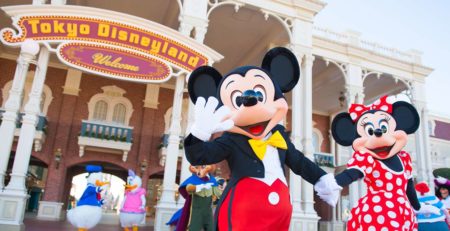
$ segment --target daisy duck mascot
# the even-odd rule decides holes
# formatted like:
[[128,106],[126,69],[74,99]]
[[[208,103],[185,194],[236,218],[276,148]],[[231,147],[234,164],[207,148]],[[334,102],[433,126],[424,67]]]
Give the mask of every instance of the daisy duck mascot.
[[67,214],[67,218],[72,225],[78,228],[78,231],[86,231],[94,227],[98,224],[100,220],[102,215],[102,211],[101,207],[103,203],[101,196],[101,192],[107,187],[108,182],[102,182],[102,170],[101,166],[91,165],[86,166],[86,171],[88,172],[87,181],[87,187],[83,193],[75,208],[69,210]]
[[336,176],[337,183],[343,187],[359,179],[363,178],[368,188],[367,194],[358,200],[358,204],[352,209],[347,225],[347,231],[359,230],[363,231],[400,230],[417,230],[416,213],[423,214],[439,213],[438,209],[431,205],[419,203],[415,190],[412,175],[412,164],[410,155],[402,150],[407,143],[408,135],[416,131],[420,122],[419,116],[415,108],[410,104],[404,101],[392,102],[391,97],[384,96],[368,106],[356,104],[352,104],[348,112],[339,113],[332,121],[332,134],[337,143],[344,146],[352,146],[355,152],[348,162],[346,170]]
[[[294,88],[300,77],[299,64],[294,54],[287,49],[279,47],[272,49],[265,55],[261,67],[253,66],[244,66],[236,68],[223,76],[214,67],[202,66],[193,71],[188,80],[188,92],[195,105],[194,112],[194,121],[189,134],[185,140],[185,152],[188,160],[193,166],[214,164],[226,159],[229,166],[231,177],[216,208],[214,230],[288,230],[292,214],[292,206],[285,173],[285,165],[312,184],[320,197],[333,206],[338,199],[341,187],[337,184],[333,175],[325,172],[295,148],[280,121],[287,115],[288,105],[283,94]],[[223,135],[211,141],[211,135],[223,131]]]
[[120,222],[125,231],[137,231],[139,224],[144,222],[146,212],[145,208],[146,204],[146,190],[142,188],[142,181],[140,177],[135,174],[133,170],[128,170],[128,174],[127,181],[125,187],[125,195],[121,205],[120,214]]
[[215,165],[204,165],[200,166],[190,166],[190,170],[193,174],[180,185],[179,190],[180,194],[185,198],[185,203],[182,209],[182,212],[178,221],[176,228],[177,231],[186,230],[198,230],[213,231],[213,218],[212,207],[213,201],[221,196],[221,192],[218,187],[218,184],[214,176],[210,173],[215,170]]

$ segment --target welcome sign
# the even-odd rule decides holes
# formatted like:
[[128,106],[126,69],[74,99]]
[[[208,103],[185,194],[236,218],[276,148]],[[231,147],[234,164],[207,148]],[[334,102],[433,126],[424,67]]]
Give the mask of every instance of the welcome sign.
[[64,43],[59,46],[57,56],[63,63],[76,68],[91,72],[101,73],[105,76],[126,80],[161,82],[168,80],[170,78],[171,70],[166,64],[156,59],[144,55],[136,54],[127,50],[95,44],[87,43]]
[[[142,82],[159,82],[167,80],[170,76],[172,66],[190,72],[199,66],[211,64],[211,58],[216,60],[223,58],[211,49],[190,39],[167,27],[148,21],[153,27],[142,27],[147,23],[134,24],[129,21],[120,22],[116,20],[117,16],[135,17],[116,12],[76,6],[66,6],[53,9],[46,9],[28,6],[1,7],[8,14],[12,16],[14,26],[18,29],[5,28],[0,31],[0,39],[5,45],[18,46],[26,39],[32,39],[36,41],[52,44],[59,44],[56,52],[61,61],[76,68],[102,75]],[[61,9],[69,13],[62,15],[53,15],[49,12],[61,12]],[[156,31],[150,30],[157,27]],[[29,13],[35,9],[35,13]],[[99,11],[102,16],[98,17]]]

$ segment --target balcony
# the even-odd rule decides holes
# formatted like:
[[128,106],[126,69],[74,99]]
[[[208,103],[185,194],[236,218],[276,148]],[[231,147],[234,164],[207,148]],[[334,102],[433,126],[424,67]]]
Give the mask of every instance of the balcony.
[[317,152],[315,153],[314,154],[314,162],[318,165],[326,168],[327,172],[334,172],[335,164],[334,155],[330,153],[325,153]]
[[[38,118],[38,123],[36,127],[36,132],[34,138],[34,143],[33,147],[35,152],[38,152],[42,150],[42,147],[45,142],[46,138],[47,130],[47,126],[48,122],[46,117],[42,115],[41,114]],[[15,139],[19,139],[18,138],[20,134],[20,131],[22,124],[21,122],[24,115],[24,113],[20,113],[18,116],[18,123],[16,124],[16,128],[14,133]],[[6,111],[4,109],[0,109],[0,123],[1,125],[3,113]]]
[[83,120],[80,134],[78,138],[78,144],[80,148],[79,153],[80,157],[84,156],[85,150],[103,152],[122,155],[122,160],[124,163],[127,159],[128,153],[131,149],[132,143],[132,138],[133,128],[127,126],[115,124],[110,124],[102,122],[94,121],[89,121]]
[[[161,142],[158,148],[159,150],[158,154],[159,158],[159,165],[164,167],[167,154],[167,148],[168,144],[169,134],[163,134],[163,135],[161,138]],[[178,157],[181,158],[184,154],[184,146],[183,148],[184,140],[184,136],[180,136],[179,138],[180,138],[179,148]]]

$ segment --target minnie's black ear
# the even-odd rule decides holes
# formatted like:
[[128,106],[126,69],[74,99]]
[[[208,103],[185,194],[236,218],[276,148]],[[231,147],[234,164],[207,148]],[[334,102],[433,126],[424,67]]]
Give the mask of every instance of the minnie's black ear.
[[401,101],[397,101],[399,102],[395,102],[392,106],[392,115],[395,119],[397,124],[396,129],[397,130],[402,130],[408,134],[411,134],[415,132],[418,128],[420,124],[420,119],[419,115],[417,111],[412,105],[407,102]]
[[209,66],[201,66],[193,71],[190,76],[188,82],[188,90],[190,98],[194,104],[195,104],[198,97],[203,97],[207,100],[211,96],[217,97],[217,90],[220,83],[222,79],[222,75],[214,68]]
[[262,62],[262,68],[270,73],[273,81],[278,84],[282,92],[284,93],[288,92],[294,88],[300,78],[300,68],[297,59],[293,53],[289,50],[283,47],[274,48],[267,52]]
[[343,146],[348,146],[352,145],[353,141],[357,138],[359,137],[355,124],[348,113],[343,112],[339,114],[333,119],[332,123],[332,127],[331,129],[333,137],[337,143]]

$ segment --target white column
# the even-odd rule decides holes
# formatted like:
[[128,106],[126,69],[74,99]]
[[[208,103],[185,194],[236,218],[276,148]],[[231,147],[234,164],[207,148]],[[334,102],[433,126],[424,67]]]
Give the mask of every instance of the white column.
[[[351,104],[356,103],[363,104],[364,100],[364,89],[362,79],[363,74],[362,72],[362,68],[358,65],[354,63],[348,63],[347,66],[346,87],[345,85],[346,92],[346,96],[347,108],[350,108]],[[362,180],[359,180],[349,185],[349,198],[350,206],[353,207],[357,205],[358,201],[366,192],[366,190]],[[350,158],[353,152],[352,147],[345,147],[350,154]]]
[[[39,45],[35,42],[31,40],[26,40],[22,45],[17,67],[9,97],[5,105],[6,112],[4,114],[3,121],[0,128],[0,136],[2,140],[0,147],[1,168],[1,181],[3,186],[4,175],[9,157],[14,135],[14,131],[16,127],[17,114],[21,104],[24,85],[26,76],[30,62],[32,62],[39,50]],[[24,230],[24,226],[23,221],[26,203],[28,195],[21,193],[10,193],[7,191],[2,191],[0,194],[0,230]]]
[[[303,86],[302,97],[302,104],[303,114],[302,121],[303,137],[302,141],[303,151],[304,155],[311,160],[313,160],[313,156],[314,148],[312,142],[312,101],[312,69],[314,58],[310,53],[304,56],[302,64],[302,72],[301,85]],[[313,185],[312,185],[304,180],[302,180],[302,191],[301,195],[302,197],[303,211],[307,214],[316,214],[316,211],[314,209],[314,198]]]
[[[421,120],[421,124],[418,129],[415,133],[415,141],[416,157],[417,159],[416,163],[417,169],[417,181],[425,181],[429,182],[432,180],[428,179],[427,170],[426,156],[427,154],[425,149],[424,138],[425,131],[423,129],[422,123],[424,123],[423,117]],[[418,112],[420,117],[422,117],[422,112],[425,105],[423,90],[424,90],[418,82],[414,82],[411,91],[413,97],[412,102]]]
[[3,114],[2,122],[0,128],[0,135],[2,142],[0,142],[0,189],[4,189],[4,181],[13,141],[19,110],[21,106],[24,86],[30,62],[34,60],[35,56],[39,51],[39,46],[33,41],[28,41],[28,40],[23,43],[20,55],[17,60],[17,64],[12,86],[9,93],[9,96],[5,104],[5,111]]
[[[181,172],[180,183],[181,183],[188,178],[191,174],[189,170],[190,163],[187,160],[185,155],[183,155],[182,158]],[[193,112],[194,105],[190,99],[189,102],[187,116],[188,117],[187,121],[187,125],[185,133],[185,137],[190,134],[190,129],[194,120],[194,110]],[[203,43],[205,35],[207,31],[207,24],[204,24],[202,28],[199,24],[195,27],[196,31],[195,36],[195,40],[201,43]],[[184,34],[184,35],[189,36],[191,31],[194,27],[193,22],[189,22],[185,17],[183,23],[180,24],[180,28],[179,31]],[[179,201],[179,205],[180,204],[184,202],[184,198],[180,197]]]
[[[169,227],[165,225],[175,211],[176,205],[174,198],[174,186],[176,173],[178,154],[179,135],[181,134],[180,117],[182,108],[181,104],[183,99],[183,94],[185,77],[179,76],[177,80],[175,90],[174,103],[173,105],[171,131],[169,137],[169,144],[167,149],[167,153],[164,176],[163,190],[161,198],[157,206],[156,215],[155,230],[169,230]],[[208,21],[206,16],[208,1],[206,0],[184,0],[179,19],[180,23],[179,32],[188,37],[190,37],[192,31],[197,24]],[[182,178],[185,178],[187,173],[188,162],[184,159],[182,162]],[[182,200],[178,202],[182,203]],[[170,155],[175,155],[174,157]]]
[[427,171],[426,172],[428,175],[428,183],[430,188],[433,189],[434,187],[434,177],[432,172],[433,170],[431,156],[430,140],[429,127],[428,120],[429,122],[428,113],[428,109],[426,105],[425,105],[422,111],[421,116],[421,124],[423,127],[422,132],[423,130],[423,137],[425,149],[426,150],[425,155]]
[[40,52],[34,79],[31,91],[29,94],[29,100],[24,108],[25,115],[23,117],[22,125],[18,142],[14,163],[11,176],[11,181],[5,189],[7,191],[16,191],[19,193],[27,194],[26,189],[25,182],[35,134],[36,132],[36,127],[39,117],[38,117],[41,112],[40,106],[41,98],[45,80],[50,53],[46,47],[42,47]]
[[[191,174],[191,173],[189,170],[190,163],[187,160],[186,156],[184,154],[182,157],[181,175],[180,179],[180,183],[187,179]],[[192,101],[189,100],[188,112],[187,113],[188,118],[187,121],[187,125],[185,135],[186,138],[190,133],[190,129],[193,123],[194,117],[194,106],[192,102]]]
[[[202,12],[206,11],[206,8],[196,9],[192,9],[193,6],[190,4],[197,5],[195,2],[189,0],[184,3],[186,8],[184,14],[181,18],[180,26],[179,31],[186,36],[190,36],[192,30],[195,29],[194,39],[200,43],[203,43],[207,29],[208,24],[207,20],[202,20],[201,18],[203,14],[198,15],[194,14],[196,17],[192,16],[188,17],[187,15],[192,14],[195,12]],[[187,160],[185,155],[183,155],[181,169],[180,184],[185,180],[192,174],[189,170],[190,163]],[[190,99],[189,102],[187,116],[187,125],[185,133],[185,137],[190,134],[190,129],[194,120],[194,113],[193,111],[194,105]],[[178,204],[178,208],[184,204],[184,197],[179,197]],[[204,7],[204,5],[199,4]]]
[[179,137],[181,133],[181,124],[180,126],[182,105],[185,76],[182,75],[177,77],[174,94],[172,111],[171,124],[168,141],[167,154],[164,169],[164,175],[161,198],[156,207],[157,211],[155,221],[155,226],[164,229],[165,225],[164,225],[170,218],[176,210],[175,191],[175,184],[180,140]]
[[[292,117],[291,135],[293,142],[295,146],[298,150],[303,150],[301,142],[301,136],[302,128],[301,130],[302,106],[301,102],[302,94],[302,84],[297,84],[294,88],[292,92]],[[299,214],[303,213],[302,205],[302,195],[301,184],[302,180],[300,176],[294,173],[290,169],[289,174],[289,186],[290,192],[293,208],[293,216],[302,216]],[[296,54],[299,64],[302,61],[303,55],[299,53]],[[303,76],[300,77],[303,78]]]

